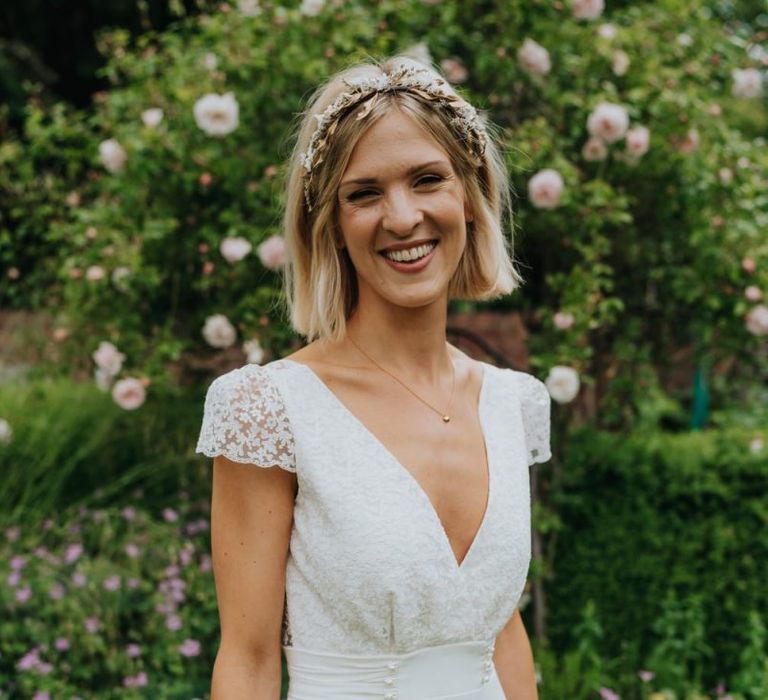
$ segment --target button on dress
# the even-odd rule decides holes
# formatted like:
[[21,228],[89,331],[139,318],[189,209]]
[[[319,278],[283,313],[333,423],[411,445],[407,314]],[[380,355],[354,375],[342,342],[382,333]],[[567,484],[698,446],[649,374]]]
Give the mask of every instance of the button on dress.
[[545,385],[529,374],[482,363],[483,377],[478,406],[488,465],[488,499],[482,522],[464,559],[459,564],[437,513],[421,485],[381,442],[352,414],[309,366],[283,358],[262,366],[250,364],[217,378],[208,389],[197,452],[263,467],[277,467],[296,473],[298,485],[285,579],[285,603],[282,638],[290,679],[288,700],[360,700],[371,697],[381,700],[505,700],[492,659],[495,639],[515,611],[524,587],[531,558],[529,465],[549,459],[550,401]]

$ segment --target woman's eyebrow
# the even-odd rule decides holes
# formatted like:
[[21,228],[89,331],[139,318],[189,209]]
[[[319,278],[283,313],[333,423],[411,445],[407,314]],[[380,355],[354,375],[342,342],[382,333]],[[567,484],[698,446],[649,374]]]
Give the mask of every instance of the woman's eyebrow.
[[[442,166],[446,167],[450,165],[448,161],[442,159],[432,161],[414,166],[410,168],[406,171],[406,175],[409,176],[426,169],[438,166]],[[370,185],[378,183],[376,178],[359,178],[342,181],[340,186],[353,185]]]

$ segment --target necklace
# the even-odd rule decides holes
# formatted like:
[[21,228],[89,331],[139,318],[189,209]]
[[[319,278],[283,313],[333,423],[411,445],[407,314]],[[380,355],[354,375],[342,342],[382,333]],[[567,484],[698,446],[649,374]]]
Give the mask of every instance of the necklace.
[[451,363],[452,371],[452,387],[448,407],[444,413],[436,408],[416,393],[397,377],[379,364],[348,336],[350,342],[369,360],[381,370],[387,374],[396,381],[415,397],[441,416],[443,422],[447,424],[451,419],[449,414],[455,387],[455,367],[453,361],[449,359]]

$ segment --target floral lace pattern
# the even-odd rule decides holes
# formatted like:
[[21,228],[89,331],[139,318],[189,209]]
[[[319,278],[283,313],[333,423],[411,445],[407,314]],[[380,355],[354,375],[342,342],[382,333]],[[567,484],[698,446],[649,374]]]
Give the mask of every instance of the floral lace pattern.
[[235,462],[248,463],[264,467],[278,466],[288,471],[295,472],[294,441],[292,430],[280,395],[270,377],[269,372],[256,365],[247,365],[215,379],[209,388],[205,402],[203,423],[196,450],[210,457],[222,455]]
[[523,591],[530,561],[530,499],[529,464],[549,456],[549,396],[542,382],[528,375],[485,364],[478,416],[485,436],[489,475],[486,513],[465,558],[458,563],[439,517],[428,497],[414,477],[342,403],[309,367],[289,360],[278,360],[262,367],[251,365],[216,379],[209,391],[199,450],[261,465],[276,464],[297,473],[298,486],[285,580],[285,604],[282,645],[341,654],[407,653],[421,648],[455,642],[493,640],[511,617]]

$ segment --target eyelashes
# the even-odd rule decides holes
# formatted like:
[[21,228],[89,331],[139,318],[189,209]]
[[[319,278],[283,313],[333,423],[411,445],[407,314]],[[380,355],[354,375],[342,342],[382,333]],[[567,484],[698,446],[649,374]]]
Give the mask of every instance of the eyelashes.
[[[422,186],[435,186],[444,182],[447,178],[441,175],[435,174],[429,174],[419,177],[415,184],[417,187]],[[365,188],[351,193],[345,198],[351,202],[355,202],[369,198],[378,194],[378,190],[370,188]]]

